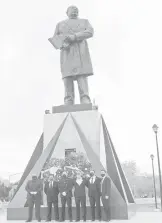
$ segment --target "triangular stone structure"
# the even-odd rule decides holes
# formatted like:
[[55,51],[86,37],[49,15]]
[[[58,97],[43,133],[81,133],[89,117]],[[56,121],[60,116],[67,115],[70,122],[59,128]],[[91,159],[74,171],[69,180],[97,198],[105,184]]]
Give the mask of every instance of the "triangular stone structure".
[[[8,207],[8,219],[12,219],[13,213],[18,209],[23,209],[26,202],[26,195],[25,186],[33,173],[39,177],[44,166],[52,157],[61,158],[65,156],[65,150],[75,148],[76,152],[81,152],[85,154],[95,171],[97,176],[100,176],[100,172],[103,168],[106,170],[111,179],[112,183],[110,207],[111,215],[111,219],[128,219],[128,203],[134,203],[134,199],[116,153],[102,115],[96,110],[85,110],[69,112],[65,105],[65,112],[49,114],[46,114],[44,118],[44,130],[40,140],[35,150],[19,184],[17,192]],[[41,144],[43,139],[43,145]]]
[[[122,181],[123,187],[124,185],[126,196],[129,204],[130,203],[134,203],[134,198],[131,190],[125,175],[123,170],[122,168],[116,152],[113,144],[109,133],[106,127],[106,126],[105,122],[104,125],[106,130],[107,136],[109,139],[110,144],[112,149],[113,155],[114,153],[114,159],[115,157],[117,167],[119,172],[120,177]],[[103,121],[104,123],[104,120]]]
[[99,155],[100,149],[100,114],[94,110],[95,111],[91,110],[92,111],[80,112],[76,112],[72,113],[72,117],[75,119],[78,124],[79,127],[84,133],[88,139],[88,141],[91,146],[96,154]]
[[52,138],[48,144],[46,148],[37,161],[27,177],[26,178],[13,199],[10,203],[8,207],[9,208],[20,208],[24,207],[24,206],[26,202],[26,197],[25,188],[27,181],[31,178],[32,174],[38,175],[36,176],[39,177],[41,172],[44,165],[51,156],[52,154],[58,139],[61,132],[65,123],[66,117],[61,124],[57,130],[55,134]]
[[[54,151],[52,155],[52,157],[63,158],[65,157],[65,149],[70,148],[77,148],[77,152],[84,153],[86,154],[85,151],[84,147],[81,140],[77,130],[74,124],[71,114],[69,114],[66,121],[63,129],[61,133],[60,134],[59,139],[55,147]],[[52,134],[53,135],[51,131],[51,136],[52,138]]]
[[[55,116],[51,114],[47,115],[45,115],[44,119],[45,119],[43,131],[45,133],[44,136],[44,150],[50,141],[52,137],[53,136],[54,136],[56,132],[60,125],[63,121],[67,115],[69,113],[60,113],[59,115],[55,115]],[[50,129],[49,127],[50,125]]]
[[13,197],[12,199],[13,199],[15,195],[23,183],[26,178],[29,174],[32,169],[37,161],[41,155],[43,151],[43,133],[42,133],[40,138],[32,155],[27,165],[26,169],[25,169],[23,174],[19,182],[18,187],[17,187]]

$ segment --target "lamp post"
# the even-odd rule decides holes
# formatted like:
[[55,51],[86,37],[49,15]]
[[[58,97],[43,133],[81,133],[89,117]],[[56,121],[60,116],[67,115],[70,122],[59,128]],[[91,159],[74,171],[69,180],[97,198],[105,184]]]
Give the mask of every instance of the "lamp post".
[[152,165],[153,177],[153,181],[154,191],[155,203],[155,207],[157,210],[157,199],[156,192],[155,179],[154,166],[154,155],[152,154],[151,153],[150,157],[152,161]]
[[162,185],[161,174],[160,159],[159,153],[158,140],[157,134],[158,132],[158,127],[155,123],[153,126],[153,128],[152,126],[154,133],[155,131],[156,143],[157,152],[158,164],[159,177],[160,191],[161,205],[161,212],[162,210]]

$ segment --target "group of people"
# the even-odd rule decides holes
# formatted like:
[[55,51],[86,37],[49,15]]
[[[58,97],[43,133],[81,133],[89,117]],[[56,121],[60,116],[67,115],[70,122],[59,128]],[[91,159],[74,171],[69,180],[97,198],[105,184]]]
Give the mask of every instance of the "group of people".
[[[54,215],[56,221],[65,221],[65,207],[67,203],[69,221],[73,221],[72,212],[72,207],[73,187],[74,189],[74,195],[76,207],[76,222],[80,220],[80,204],[82,209],[82,220],[86,221],[87,212],[86,201],[86,186],[88,189],[88,195],[90,204],[91,212],[91,217],[92,221],[96,220],[101,221],[101,200],[105,215],[105,221],[110,221],[110,208],[109,206],[110,202],[111,180],[107,175],[105,170],[101,170],[101,178],[96,176],[94,170],[90,170],[90,177],[83,177],[81,172],[78,171],[75,179],[69,179],[66,172],[63,172],[60,181],[56,181],[53,174],[49,175],[49,180],[45,183],[44,187],[44,191],[47,197],[47,222],[51,221],[52,211],[52,206],[54,206]],[[35,214],[39,223],[41,220],[40,209],[42,198],[43,184],[41,180],[36,177],[38,176],[33,175],[32,180],[28,181],[26,186],[28,207],[29,210],[28,215],[28,220],[25,222],[32,222],[33,209],[35,203]],[[61,204],[61,212],[59,217],[58,198],[59,193],[60,194]],[[94,216],[96,211],[96,217]]]

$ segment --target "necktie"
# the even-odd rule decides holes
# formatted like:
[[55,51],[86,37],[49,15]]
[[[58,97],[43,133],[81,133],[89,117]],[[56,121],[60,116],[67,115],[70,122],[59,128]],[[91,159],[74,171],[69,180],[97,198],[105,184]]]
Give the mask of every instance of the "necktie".
[[52,180],[50,183],[50,188],[52,188]]
[[102,187],[104,179],[104,177],[101,182],[101,193],[102,191]]

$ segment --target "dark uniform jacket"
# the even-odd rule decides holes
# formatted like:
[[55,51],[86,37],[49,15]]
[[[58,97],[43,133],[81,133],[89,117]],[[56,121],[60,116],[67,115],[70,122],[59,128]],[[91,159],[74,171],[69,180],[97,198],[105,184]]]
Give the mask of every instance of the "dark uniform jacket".
[[63,197],[62,192],[66,192],[66,196],[68,197],[72,197],[72,192],[73,184],[73,180],[68,178],[62,178],[58,183],[58,187],[61,197],[62,195]]
[[90,197],[94,197],[102,195],[101,194],[101,185],[100,187],[101,179],[98,177],[97,176],[94,182],[95,183],[91,183],[91,179],[90,177],[87,182],[88,192],[88,196]]
[[50,182],[46,182],[44,187],[44,191],[47,196],[47,202],[53,202],[58,200],[59,189],[58,188],[58,182],[54,181],[53,180],[53,185],[51,189],[50,186]]
[[[27,200],[32,199],[36,199],[41,201],[43,188],[43,185],[41,180],[37,179],[38,180],[30,180],[28,181],[26,186],[25,188],[28,193],[27,194]],[[35,195],[33,195],[29,192],[37,192],[37,194]]]

